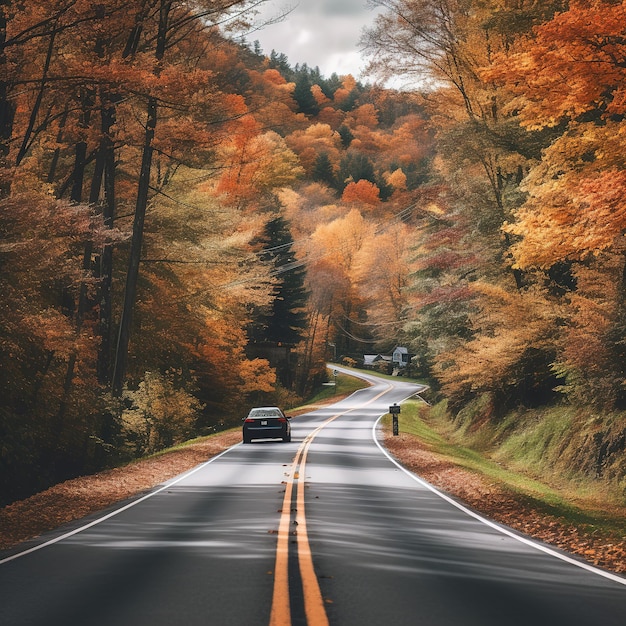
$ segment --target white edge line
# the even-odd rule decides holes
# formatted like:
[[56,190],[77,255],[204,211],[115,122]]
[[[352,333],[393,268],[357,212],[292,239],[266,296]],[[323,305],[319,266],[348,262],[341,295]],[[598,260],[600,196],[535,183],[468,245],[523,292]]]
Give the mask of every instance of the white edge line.
[[165,483],[160,487],[138,499],[131,502],[126,505],[107,514],[85,525],[43,543],[0,560],[0,565],[17,559],[62,541],[70,537],[99,524],[123,512],[152,497],[178,483],[202,469],[225,454],[241,444],[238,443],[225,450],[201,464]]
[[418,483],[468,515],[497,531],[535,549],[580,568],[613,581],[626,587],[626,578],[598,568],[590,564],[577,560],[517,533],[485,518],[445,494],[412,472],[406,469],[391,456],[379,442],[376,433],[379,424],[383,416],[382,414],[375,423],[372,429],[372,434],[374,441],[383,454],[395,465],[407,475]]

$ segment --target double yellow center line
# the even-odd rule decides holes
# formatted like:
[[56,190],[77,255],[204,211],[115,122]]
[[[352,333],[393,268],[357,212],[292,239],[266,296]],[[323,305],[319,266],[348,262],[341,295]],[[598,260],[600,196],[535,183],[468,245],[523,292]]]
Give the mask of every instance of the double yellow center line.
[[291,624],[288,569],[289,543],[291,520],[291,507],[294,484],[296,484],[296,511],[298,560],[303,590],[305,613],[308,625],[325,626],[329,624],[314,567],[308,537],[305,512],[304,493],[306,462],[309,448],[314,438],[325,426],[339,417],[342,413],[333,416],[324,422],[308,435],[298,449],[291,468],[287,482],[283,502],[278,532],[278,537],[274,575],[274,585],[270,626],[287,626]]
[[[326,420],[306,437],[298,449],[292,465],[286,485],[279,525],[274,576],[274,586],[270,619],[270,626],[291,626],[291,618],[288,567],[293,490],[296,484],[296,529],[298,560],[303,592],[306,619],[309,626],[327,626],[329,623],[317,577],[314,570],[312,556],[308,538],[304,500],[306,461],[311,443],[323,428],[341,416],[354,410],[353,407]],[[362,407],[373,402],[389,391],[391,386],[360,406]]]

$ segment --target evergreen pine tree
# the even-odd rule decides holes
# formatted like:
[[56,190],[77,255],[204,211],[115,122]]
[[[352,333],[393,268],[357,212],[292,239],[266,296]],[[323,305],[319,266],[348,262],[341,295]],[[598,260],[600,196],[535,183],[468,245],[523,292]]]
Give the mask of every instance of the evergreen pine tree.
[[346,181],[352,181],[357,182],[360,180],[366,180],[377,185],[377,179],[372,161],[366,155],[355,152],[348,152],[345,157],[341,160],[340,167],[340,174],[339,178],[343,183],[344,188],[347,183]]
[[331,187],[336,187],[337,182],[331,161],[327,153],[323,152],[317,156],[312,175],[313,180],[323,183]]
[[379,196],[382,201],[387,201],[392,195],[394,190],[393,186],[388,183],[382,173],[379,173],[376,179],[376,184],[379,189]]
[[348,148],[354,138],[354,136],[351,131],[347,126],[343,125],[337,130],[341,138],[343,147]]
[[312,83],[308,71],[301,71],[298,75],[293,94],[294,99],[298,106],[298,112],[313,116],[318,114],[320,110],[311,90]]
[[272,303],[255,311],[254,320],[249,332],[250,340],[255,343],[272,343],[292,345],[302,340],[306,322],[305,307],[308,296],[304,286],[306,271],[298,262],[292,249],[293,241],[287,220],[279,216],[267,222],[263,234],[254,242],[261,246],[259,256],[262,261],[272,265],[277,279]]

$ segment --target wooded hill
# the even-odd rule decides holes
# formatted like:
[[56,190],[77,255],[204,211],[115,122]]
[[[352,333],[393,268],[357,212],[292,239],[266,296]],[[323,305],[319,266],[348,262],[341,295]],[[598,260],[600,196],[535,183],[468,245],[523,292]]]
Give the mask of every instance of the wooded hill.
[[416,355],[412,371],[431,380],[453,414],[476,401],[481,419],[497,421],[511,409],[572,402],[612,417],[610,428],[601,417],[588,432],[589,470],[623,477],[625,431],[619,410],[625,408],[623,188],[623,6],[619,4],[466,4],[405,0],[376,2],[387,9],[363,37],[378,74],[419,75],[418,89],[400,92],[317,71],[237,38],[254,18],[254,1],[102,0],[53,0],[42,6],[0,0],[0,294],[0,493],[4,503],[67,477],[119,462],[237,422],[252,403],[294,404],[324,379],[324,363],[334,356],[358,361],[365,353],[389,352],[400,343]]

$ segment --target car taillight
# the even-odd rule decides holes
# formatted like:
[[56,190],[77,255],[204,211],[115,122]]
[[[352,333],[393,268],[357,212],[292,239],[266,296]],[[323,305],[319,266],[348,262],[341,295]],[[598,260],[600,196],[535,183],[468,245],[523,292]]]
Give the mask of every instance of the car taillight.
[[254,419],[248,418],[244,420],[246,421],[244,422],[248,423],[251,423],[255,421]]
[[276,420],[282,423],[286,423],[288,419],[281,417]]

